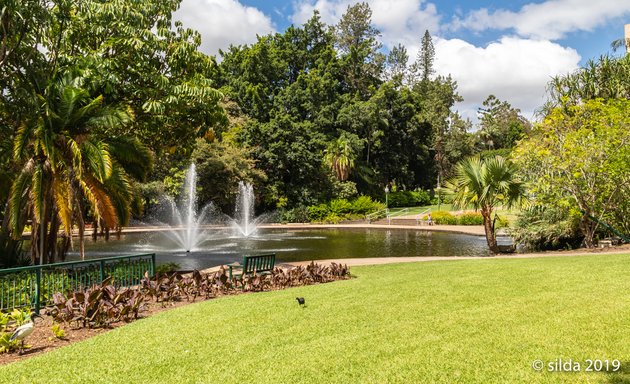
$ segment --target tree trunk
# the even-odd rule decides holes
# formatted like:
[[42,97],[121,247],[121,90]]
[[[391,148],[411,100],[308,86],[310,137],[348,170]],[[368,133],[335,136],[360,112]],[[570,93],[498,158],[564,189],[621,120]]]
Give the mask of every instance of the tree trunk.
[[489,207],[482,207],[481,212],[484,223],[484,227],[487,243],[491,254],[496,254],[501,253],[497,244],[495,232],[494,223],[492,219],[492,209]]
[[593,242],[595,231],[595,227],[593,223],[588,217],[587,213],[584,213],[581,218],[579,224],[583,234],[585,235],[583,242],[586,248],[594,248],[594,240]]
[[81,208],[80,206],[78,210],[77,221],[78,226],[79,242],[79,248],[81,260],[84,260],[85,250],[84,248],[85,244],[84,234],[85,230],[85,223],[83,217],[83,213]]
[[52,215],[50,228],[48,236],[47,252],[48,258],[47,263],[53,263],[55,262],[57,247],[56,248],[60,221],[56,212],[53,212]]

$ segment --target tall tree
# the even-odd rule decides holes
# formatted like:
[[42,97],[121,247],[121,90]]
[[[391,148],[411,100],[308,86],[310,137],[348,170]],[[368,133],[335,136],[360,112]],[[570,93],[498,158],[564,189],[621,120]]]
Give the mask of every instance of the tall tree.
[[421,47],[418,53],[416,60],[412,66],[412,73],[416,81],[425,83],[429,81],[431,77],[435,72],[433,65],[435,56],[435,49],[432,40],[432,38],[428,30],[426,30],[421,40]]
[[455,176],[446,183],[447,192],[453,196],[453,203],[456,208],[462,209],[473,208],[480,211],[483,219],[487,244],[491,253],[500,253],[496,238],[495,227],[496,216],[495,209],[500,206],[508,209],[520,205],[526,195],[525,184],[518,178],[515,165],[502,157],[498,156],[493,158],[483,159],[476,157],[465,159],[456,166]]
[[409,57],[406,47],[400,44],[392,48],[387,56],[386,63],[386,69],[387,67],[386,76],[387,80],[392,81],[398,85],[402,85],[407,80],[408,74],[408,68],[407,68]]
[[363,2],[349,6],[339,22],[335,28],[337,46],[342,56],[342,64],[349,93],[356,93],[364,100],[370,96],[370,87],[379,83],[385,58],[383,54],[379,52],[381,45],[377,38],[380,36],[380,31],[373,26],[371,22],[372,12],[368,4]]
[[480,120],[479,124],[480,128],[478,132],[479,143],[482,150],[490,150],[514,147],[517,141],[526,136],[531,130],[531,123],[524,117],[520,114],[520,110],[511,106],[507,101],[501,101],[493,95],[489,95],[487,99],[483,101],[483,107],[479,109]]

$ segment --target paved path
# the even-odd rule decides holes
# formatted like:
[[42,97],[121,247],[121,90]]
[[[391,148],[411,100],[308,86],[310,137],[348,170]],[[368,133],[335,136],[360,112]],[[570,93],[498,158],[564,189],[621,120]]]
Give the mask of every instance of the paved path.
[[336,224],[338,225],[329,224],[291,223],[293,224],[277,224],[259,225],[258,228],[276,228],[299,229],[312,229],[335,228],[354,228],[361,229],[368,228],[391,229],[412,229],[424,231],[447,232],[457,233],[480,236],[486,236],[483,225],[475,226],[449,225],[420,225],[416,226],[408,225],[367,224],[366,223],[354,224]]

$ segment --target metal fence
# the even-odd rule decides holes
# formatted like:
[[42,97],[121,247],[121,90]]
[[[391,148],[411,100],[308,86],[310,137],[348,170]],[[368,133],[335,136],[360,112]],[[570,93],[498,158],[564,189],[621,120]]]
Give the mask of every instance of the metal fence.
[[153,276],[155,269],[155,254],[140,254],[60,263],[5,269],[0,269],[0,311],[20,307],[32,307],[37,313],[44,306],[52,304],[53,294],[58,292],[65,293],[69,291],[84,289],[100,282],[109,277],[113,278],[112,284],[118,287],[138,285],[146,272]]

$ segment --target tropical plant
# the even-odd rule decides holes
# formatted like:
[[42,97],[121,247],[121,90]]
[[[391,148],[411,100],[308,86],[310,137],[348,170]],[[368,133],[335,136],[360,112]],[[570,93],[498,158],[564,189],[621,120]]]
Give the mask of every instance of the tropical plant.
[[471,207],[481,212],[488,246],[491,253],[500,253],[496,239],[495,224],[496,219],[495,208],[501,206],[508,209],[518,206],[523,202],[526,195],[525,183],[518,176],[514,164],[502,157],[499,156],[483,160],[479,157],[474,157],[463,160],[456,167],[454,177],[446,183],[446,191],[453,196],[453,204],[455,208],[465,209]]
[[630,100],[607,99],[584,100],[581,104],[554,108],[534,130],[529,138],[522,141],[513,153],[525,177],[532,182],[531,192],[535,195],[534,204],[544,207],[561,206],[565,216],[562,221],[572,222],[569,216],[581,216],[579,227],[586,246],[592,247],[602,220],[623,233],[630,233],[630,205],[627,200],[630,192],[630,118],[627,112],[630,108]]
[[350,175],[355,166],[356,153],[350,140],[344,137],[340,137],[329,143],[324,153],[324,162],[335,174],[339,181],[346,181]]
[[108,130],[130,123],[133,117],[126,108],[105,105],[103,96],[92,97],[82,85],[82,78],[65,74],[47,86],[42,93],[37,94],[39,109],[20,126],[14,141],[13,155],[15,163],[23,165],[12,186],[9,209],[11,227],[13,236],[18,237],[22,234],[27,216],[32,220],[32,258],[41,262],[47,257],[50,263],[55,259],[57,234],[61,226],[68,240],[75,222],[78,227],[80,239],[80,254],[84,254],[84,236],[86,208],[90,209],[93,216],[104,223],[105,227],[114,228],[125,224],[129,218],[133,193],[131,181],[122,165],[128,165],[138,176],[151,165],[151,156],[147,149],[137,140],[112,136]]

